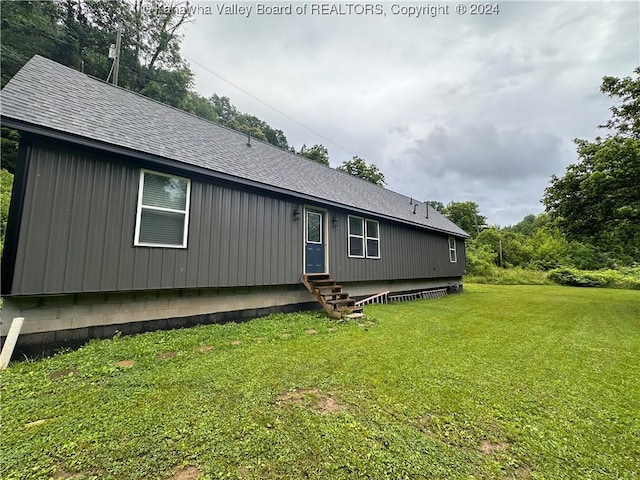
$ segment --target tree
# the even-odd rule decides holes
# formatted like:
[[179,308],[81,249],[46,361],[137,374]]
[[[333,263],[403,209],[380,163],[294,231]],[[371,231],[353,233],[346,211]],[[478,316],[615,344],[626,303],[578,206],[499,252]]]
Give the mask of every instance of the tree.
[[215,111],[220,124],[232,129],[248,134],[258,139],[287,150],[289,149],[288,141],[282,130],[272,128],[269,124],[253,115],[241,113],[237,109],[230,101],[229,97],[214,94],[209,100]]
[[486,226],[486,217],[479,214],[479,207],[477,203],[470,201],[464,202],[451,202],[443,209],[442,213],[450,220],[468,233],[473,237],[477,236],[480,231]]
[[600,91],[613,98],[619,98],[621,101],[621,105],[615,105],[610,108],[612,114],[612,118],[599,127],[608,129],[616,132],[618,136],[628,137],[636,139],[640,139],[640,66],[633,71],[636,75],[635,80],[631,77],[619,78],[608,76],[603,77]]
[[386,184],[384,175],[375,164],[367,164],[364,159],[357,156],[354,156],[352,160],[343,162],[343,164],[337,167],[337,170],[362,179],[382,187]]
[[328,152],[327,148],[320,144],[317,144],[312,147],[308,147],[304,144],[298,154],[323,165],[329,166],[329,159]]
[[602,127],[611,131],[605,140],[599,137],[591,142],[580,139],[575,140],[579,162],[568,166],[563,177],[551,176],[550,186],[546,188],[542,202],[550,216],[570,239],[589,244],[604,252],[610,252],[623,263],[640,262],[640,187],[638,183],[640,176],[640,69],[636,69],[638,79],[604,77],[601,90],[613,97],[620,97],[621,104],[611,108],[612,118]]
[[18,131],[6,128],[2,128],[1,131],[0,145],[1,157],[0,163],[1,167],[11,173],[15,173],[15,166],[19,142],[20,137]]
[[2,251],[4,243],[4,239],[7,223],[10,200],[12,191],[13,175],[3,168],[0,171],[0,252]]

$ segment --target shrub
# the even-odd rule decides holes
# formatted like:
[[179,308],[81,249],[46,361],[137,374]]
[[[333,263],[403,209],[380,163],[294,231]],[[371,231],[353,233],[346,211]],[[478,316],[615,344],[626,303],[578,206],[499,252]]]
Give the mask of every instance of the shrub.
[[481,274],[473,274],[465,276],[465,282],[474,283],[512,285],[543,285],[551,283],[544,272],[538,270],[524,269],[519,267],[511,268],[501,268],[493,266],[488,271]]
[[640,267],[628,267],[617,270],[581,270],[570,268],[560,268],[550,271],[548,275],[551,280],[562,285],[589,287],[602,287],[632,289],[640,289]]

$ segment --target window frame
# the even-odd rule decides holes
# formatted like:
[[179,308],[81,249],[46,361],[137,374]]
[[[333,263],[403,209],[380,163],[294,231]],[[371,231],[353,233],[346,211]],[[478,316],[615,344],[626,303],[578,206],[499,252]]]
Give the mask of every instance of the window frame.
[[[377,259],[381,259],[380,242],[380,224],[378,220],[365,219],[365,250],[366,258]],[[378,245],[378,256],[369,255],[368,246],[368,240],[376,240]],[[371,222],[377,224],[377,237],[370,237],[369,232],[368,223],[366,222]]]
[[[366,258],[366,226],[364,217],[361,217],[353,215],[348,215],[347,221],[348,233],[347,245],[348,255],[349,258]],[[362,240],[362,255],[353,255],[351,252],[351,237],[358,238]],[[361,221],[362,229],[362,235],[352,234],[351,231],[351,218],[358,219]]]
[[[457,245],[456,238],[452,236],[448,236],[448,241],[449,255],[450,263],[457,263]],[[453,247],[452,244],[452,240],[453,242]]]
[[[191,186],[191,180],[188,178],[147,169],[140,169],[140,174],[138,190],[138,197],[136,213],[136,220],[134,242],[134,246],[139,247],[173,248],[182,249],[186,249],[187,245],[189,226],[190,196]],[[141,218],[143,209],[164,212],[180,214],[184,214],[184,226],[182,244],[179,245],[175,244],[149,243],[140,241]],[[147,206],[142,204],[144,192],[144,181],[145,173],[186,181],[186,187],[185,210],[180,210],[154,206]]]

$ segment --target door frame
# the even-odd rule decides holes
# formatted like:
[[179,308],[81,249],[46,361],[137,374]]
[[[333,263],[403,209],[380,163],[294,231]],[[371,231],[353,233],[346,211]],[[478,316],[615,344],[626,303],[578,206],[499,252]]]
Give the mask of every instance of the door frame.
[[302,268],[303,274],[306,274],[306,255],[307,233],[307,211],[309,210],[321,213],[323,218],[322,227],[323,228],[322,235],[324,250],[324,274],[329,274],[329,241],[328,228],[329,224],[328,220],[329,212],[327,209],[306,204],[303,204],[303,220],[302,225],[303,231],[302,240],[303,238],[302,259]]

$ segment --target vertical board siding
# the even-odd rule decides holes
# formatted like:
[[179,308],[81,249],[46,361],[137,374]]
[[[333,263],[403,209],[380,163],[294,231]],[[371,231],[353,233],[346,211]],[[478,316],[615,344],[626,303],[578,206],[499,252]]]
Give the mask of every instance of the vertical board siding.
[[[293,284],[299,283],[303,261],[303,235],[304,219],[294,220],[292,213],[298,203],[192,179],[187,249],[133,247],[140,171],[138,167],[113,161],[107,157],[45,144],[34,144],[31,155],[31,166],[27,182],[12,292],[16,295],[182,288],[193,288]],[[345,212],[328,211],[326,232],[329,248],[329,272],[340,281],[387,280],[462,276],[465,269],[464,240],[457,238],[457,263],[449,262],[448,235],[379,220],[381,259],[348,258],[348,216]],[[335,227],[330,220],[334,215],[338,221]]]
[[302,224],[292,220],[293,203],[192,179],[188,245],[186,249],[133,247],[140,169],[88,153],[76,153],[63,147],[40,144],[32,149],[30,174],[27,182],[12,293],[18,295],[176,288],[192,288],[292,284],[299,283],[302,270]]
[[354,258],[348,257],[348,214],[331,212],[338,220],[338,226],[329,226],[328,230],[332,247],[329,260],[331,273],[341,281],[390,280],[463,276],[465,269],[464,240],[457,238],[458,261],[454,264],[449,261],[448,235],[435,232],[430,232],[382,220],[379,221],[380,249],[380,259]]

